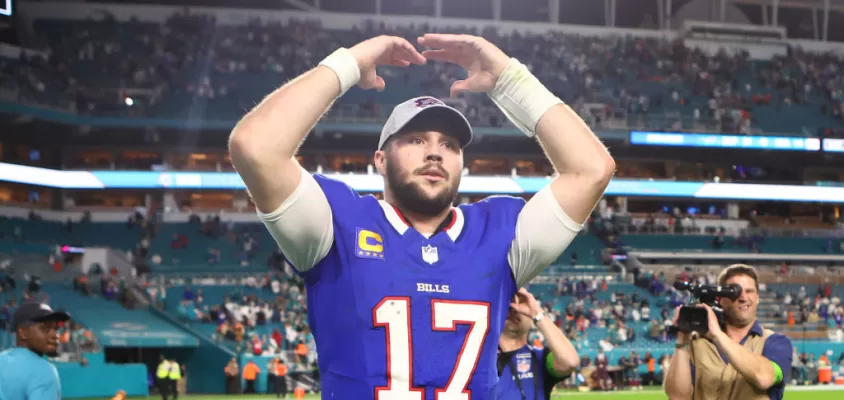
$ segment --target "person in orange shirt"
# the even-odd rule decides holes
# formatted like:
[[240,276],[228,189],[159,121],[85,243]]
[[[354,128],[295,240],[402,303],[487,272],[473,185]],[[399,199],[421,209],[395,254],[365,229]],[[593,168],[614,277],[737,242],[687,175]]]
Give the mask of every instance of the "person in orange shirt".
[[125,400],[126,398],[126,392],[120,389],[112,399],[113,400]]
[[275,359],[275,391],[278,398],[286,398],[287,392],[288,392],[287,385],[287,377],[288,369],[284,362],[281,358]]
[[658,380],[655,373],[656,369],[656,359],[650,352],[646,352],[644,356],[644,360],[647,366],[647,373],[644,377],[643,381],[647,382],[646,385],[654,385]]
[[255,384],[257,377],[261,370],[254,362],[250,360],[244,367],[242,375],[244,380],[245,380],[246,386],[244,393],[256,393]]
[[296,346],[295,349],[295,353],[297,357],[297,362],[303,364],[306,362],[307,355],[308,351],[307,345],[306,345],[301,341],[299,341]]

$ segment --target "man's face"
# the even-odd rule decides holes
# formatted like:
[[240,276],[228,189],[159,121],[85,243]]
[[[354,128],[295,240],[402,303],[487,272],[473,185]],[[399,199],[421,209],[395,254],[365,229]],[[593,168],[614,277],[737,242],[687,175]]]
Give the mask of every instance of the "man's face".
[[57,354],[59,340],[58,333],[58,322],[54,321],[46,321],[29,324],[18,329],[19,334],[29,348],[41,353],[52,356]]
[[386,177],[386,187],[402,208],[423,216],[433,216],[438,215],[451,206],[456,197],[463,167],[463,152],[457,139],[436,131],[410,132],[400,134],[391,139],[385,151],[376,152],[375,159],[379,172]]
[[757,317],[757,309],[759,301],[759,295],[754,280],[750,277],[746,275],[737,275],[730,278],[724,283],[728,284],[736,284],[742,287],[742,292],[740,297],[734,301],[724,298],[720,299],[720,304],[723,308],[726,321],[731,325],[739,327],[744,327],[753,323]]
[[512,336],[516,336],[527,335],[532,325],[532,320],[528,316],[510,309],[506,321],[505,319],[504,331]]

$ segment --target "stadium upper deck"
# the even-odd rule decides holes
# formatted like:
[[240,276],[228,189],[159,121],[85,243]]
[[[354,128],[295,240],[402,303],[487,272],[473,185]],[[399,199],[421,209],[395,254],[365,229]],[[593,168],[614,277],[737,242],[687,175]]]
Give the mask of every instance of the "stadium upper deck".
[[[283,23],[254,19],[243,11],[236,26],[203,10],[186,11],[174,8],[133,6],[129,8],[96,5],[86,19],[85,5],[66,12],[36,4],[26,6],[37,34],[48,43],[50,59],[33,56],[3,62],[4,88],[20,102],[48,105],[80,114],[226,121],[230,124],[269,90],[312,66],[332,50],[384,32],[413,38],[429,27],[425,25],[382,23],[386,17],[370,20],[357,16],[350,22],[327,21],[322,13],[277,12]],[[526,61],[543,81],[597,127],[624,129],[634,128],[677,131],[750,133],[771,132],[813,136],[834,135],[842,126],[840,60],[830,55],[807,53],[796,49],[766,60],[751,60],[746,53],[714,55],[685,45],[672,33],[628,32],[642,36],[607,36],[611,29],[539,29],[527,26],[521,34],[495,28],[496,23],[479,23],[474,27],[453,28],[448,31],[480,33],[514,56]],[[442,63],[431,63],[421,68],[387,71],[388,90],[381,94],[352,90],[329,117],[339,121],[369,121],[383,119],[393,103],[421,94],[446,96],[447,82],[462,73]],[[475,96],[456,101],[477,126],[501,127],[507,122],[483,96]]]

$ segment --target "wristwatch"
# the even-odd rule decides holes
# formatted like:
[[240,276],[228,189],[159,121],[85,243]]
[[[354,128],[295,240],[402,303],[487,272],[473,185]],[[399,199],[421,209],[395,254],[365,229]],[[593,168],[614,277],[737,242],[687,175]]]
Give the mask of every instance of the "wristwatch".
[[687,343],[682,344],[678,343],[675,343],[675,349],[684,349],[689,347],[689,344]]
[[541,311],[539,311],[533,318],[534,323],[537,323],[545,317],[544,313]]

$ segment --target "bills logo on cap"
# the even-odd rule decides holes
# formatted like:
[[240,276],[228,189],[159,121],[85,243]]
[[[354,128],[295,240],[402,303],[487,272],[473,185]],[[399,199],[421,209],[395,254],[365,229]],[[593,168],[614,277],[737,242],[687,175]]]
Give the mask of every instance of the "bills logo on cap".
[[531,368],[531,364],[530,359],[518,359],[517,362],[517,371],[520,373],[524,373],[529,372]]
[[426,97],[424,98],[420,98],[415,100],[416,106],[420,108],[423,108],[435,105],[445,105],[441,101],[435,98],[431,97]]

